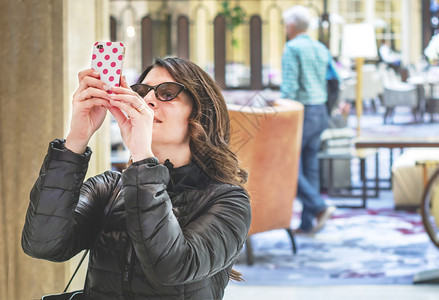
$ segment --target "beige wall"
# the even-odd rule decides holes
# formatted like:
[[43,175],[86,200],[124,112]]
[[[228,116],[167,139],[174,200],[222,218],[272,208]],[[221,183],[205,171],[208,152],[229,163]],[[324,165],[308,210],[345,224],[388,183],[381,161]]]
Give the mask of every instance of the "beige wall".
[[[65,22],[64,31],[65,44],[64,42],[65,86],[64,93],[66,118],[64,118],[65,123],[64,130],[66,136],[68,132],[71,112],[71,98],[78,85],[77,74],[80,70],[90,67],[91,56],[92,52],[92,45],[97,41],[109,41],[109,0],[70,0],[64,2],[64,18]],[[110,135],[109,124],[110,118],[108,115],[106,120],[95,136],[94,135],[89,144],[92,149],[93,153],[89,166],[87,177],[103,172],[111,167],[110,156]],[[71,285],[71,290],[80,289],[83,287],[88,261],[83,262],[80,270]],[[82,255],[82,252],[66,264],[65,273],[67,282],[75,269]]]
[[[0,299],[33,299],[41,297],[42,293],[59,292],[64,288],[71,264],[57,264],[30,258],[23,253],[20,242],[25,213],[29,202],[29,192],[38,174],[39,169],[50,140],[65,136],[68,129],[71,95],[76,86],[76,75],[79,70],[89,65],[92,42],[97,38],[105,38],[108,34],[108,0],[65,0],[30,0],[28,1],[1,1],[0,10],[1,77],[0,84]],[[109,138],[103,129],[92,145],[94,152],[89,174],[93,174],[109,168]]]
[[421,1],[415,0],[409,0],[409,10],[410,26],[407,38],[409,44],[408,48],[409,48],[408,62],[414,64],[420,62],[421,57],[423,52],[422,45],[422,5]]

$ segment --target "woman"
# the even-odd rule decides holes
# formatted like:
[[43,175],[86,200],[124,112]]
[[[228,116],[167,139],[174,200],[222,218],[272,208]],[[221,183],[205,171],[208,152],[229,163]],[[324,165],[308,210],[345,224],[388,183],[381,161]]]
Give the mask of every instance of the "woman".
[[[86,70],[79,73],[79,87],[73,97],[73,112],[70,131],[66,139],[51,142],[38,179],[33,187],[22,238],[22,248],[29,256],[56,261],[66,261],[84,249],[91,248],[90,258],[84,291],[86,299],[221,299],[230,276],[237,276],[232,267],[245,241],[250,225],[250,207],[248,195],[241,185],[246,181],[246,172],[239,167],[235,156],[229,148],[230,131],[227,109],[219,88],[209,76],[192,62],[176,58],[159,59],[141,75],[137,84],[130,88],[123,77],[120,87],[113,87],[110,93],[94,70]],[[113,114],[119,125],[124,143],[131,153],[130,165],[121,173],[108,171],[83,182],[91,152],[87,145],[91,137],[104,121],[107,109]],[[123,186],[104,229],[100,233],[96,232],[105,207],[120,179]]]

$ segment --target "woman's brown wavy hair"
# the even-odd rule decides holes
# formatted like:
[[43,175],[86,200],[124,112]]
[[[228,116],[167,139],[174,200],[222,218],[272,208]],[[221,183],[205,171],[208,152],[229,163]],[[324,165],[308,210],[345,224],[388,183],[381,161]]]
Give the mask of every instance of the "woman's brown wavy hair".
[[[248,177],[248,173],[240,167],[237,157],[230,149],[230,123],[226,103],[218,86],[214,80],[204,71],[197,65],[191,61],[179,58],[157,58],[154,64],[148,67],[140,76],[137,83],[142,83],[147,74],[155,67],[161,67],[167,70],[170,75],[178,82],[183,84],[186,88],[185,92],[189,93],[193,101],[193,108],[189,119],[188,130],[190,137],[190,149],[193,157],[209,176],[209,177],[224,183],[234,184],[242,187],[246,182]],[[233,269],[229,276],[231,280],[243,281],[242,274]]]
[[196,64],[188,60],[179,58],[157,58],[154,64],[148,67],[139,77],[138,83],[142,83],[147,74],[155,67],[161,67],[167,70],[170,75],[178,82],[183,84],[186,88],[185,92],[190,95],[193,101],[193,109],[189,119],[188,130],[190,137],[190,149],[193,157],[210,177],[221,182],[242,186],[247,182],[248,173],[243,169],[239,165],[237,157],[230,149],[230,123],[226,103],[218,86],[212,78]]

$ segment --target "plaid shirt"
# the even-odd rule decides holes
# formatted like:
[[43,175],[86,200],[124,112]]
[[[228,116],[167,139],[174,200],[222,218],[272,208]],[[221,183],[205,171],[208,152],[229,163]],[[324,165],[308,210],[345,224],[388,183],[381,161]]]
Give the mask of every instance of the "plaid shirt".
[[327,87],[326,83],[328,68],[333,67],[335,69],[332,57],[328,49],[321,43],[312,39],[307,35],[301,34],[286,43],[282,59],[282,81],[281,90],[282,98],[286,98],[299,101],[305,105],[313,105],[324,104],[327,100]]

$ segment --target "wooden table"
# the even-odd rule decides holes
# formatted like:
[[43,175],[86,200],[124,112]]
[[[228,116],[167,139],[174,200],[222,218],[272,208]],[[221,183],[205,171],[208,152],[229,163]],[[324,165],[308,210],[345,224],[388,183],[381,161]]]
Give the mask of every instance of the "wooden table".
[[111,156],[111,162],[112,170],[120,172],[122,172],[126,167],[127,169],[129,158],[116,156]]
[[399,149],[414,147],[439,147],[439,136],[362,136],[354,139],[354,144],[356,148],[387,148],[391,149],[396,148],[401,148]]
[[[354,144],[357,149],[370,148],[387,148],[390,150],[389,165],[390,175],[393,162],[393,149],[398,148],[402,152],[404,148],[420,148],[439,147],[439,136],[364,136],[354,139]],[[391,184],[391,178],[380,178],[379,181],[389,181]],[[379,159],[377,154],[377,160]],[[388,187],[390,190],[391,186]]]

